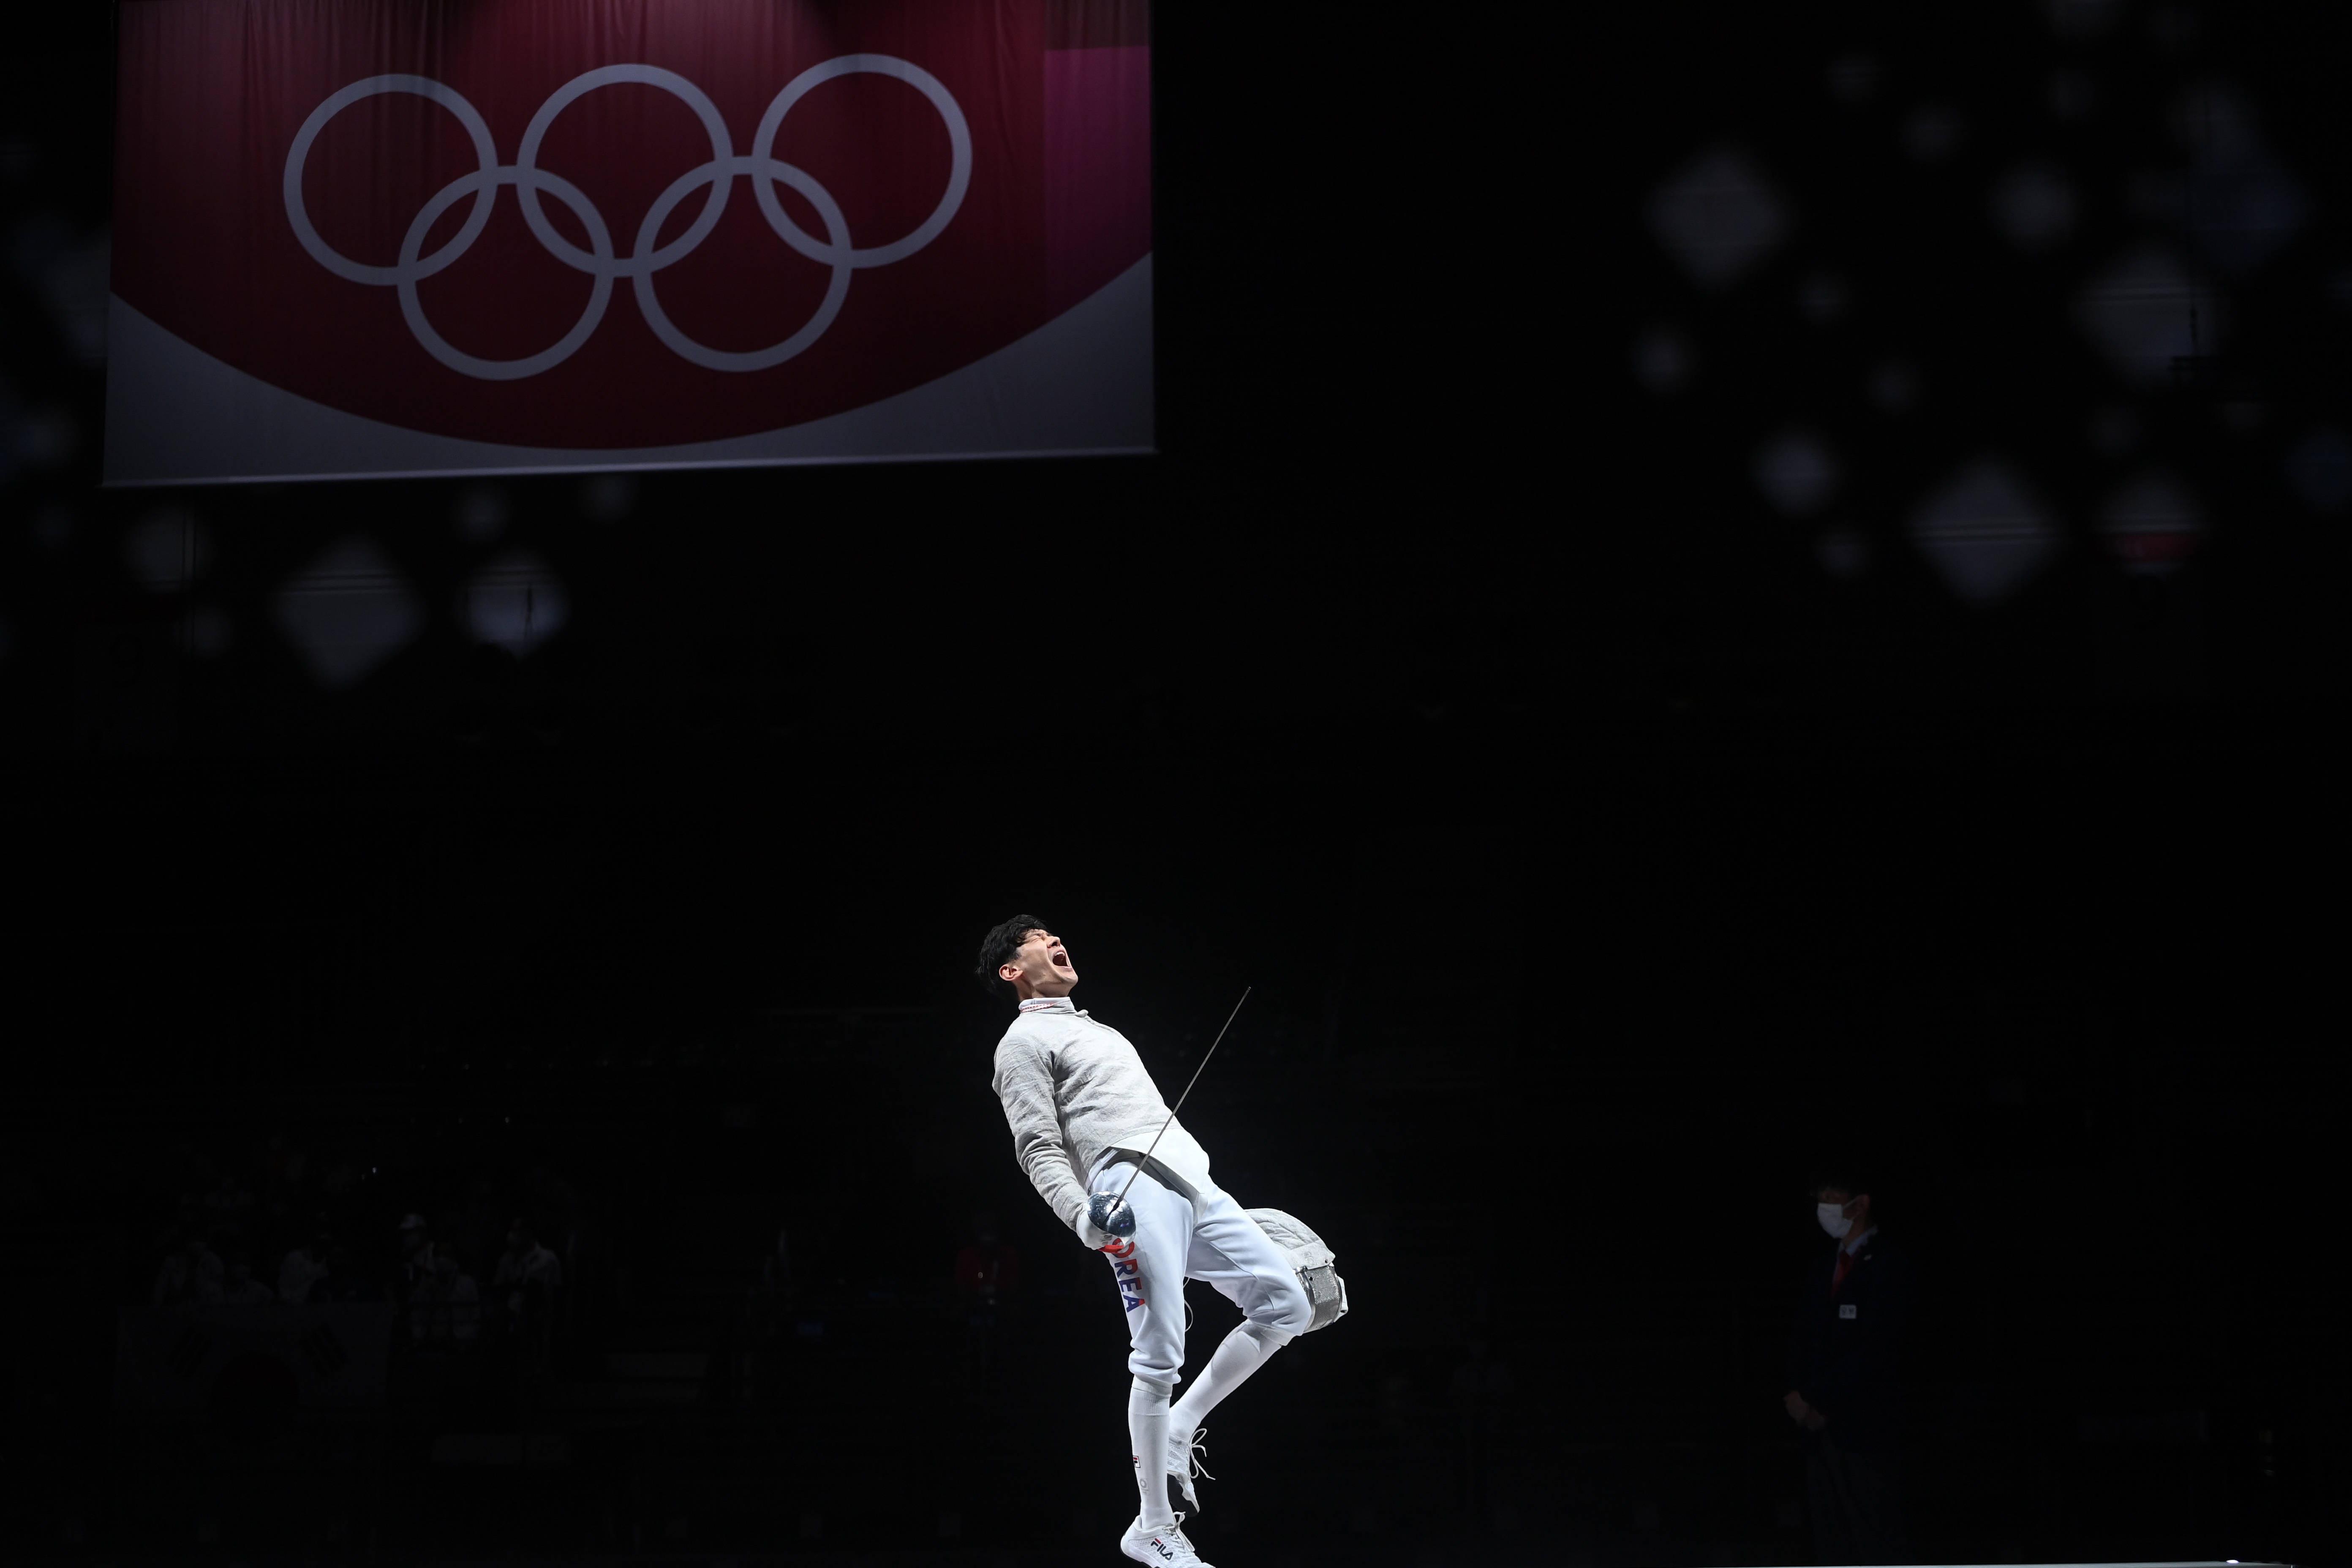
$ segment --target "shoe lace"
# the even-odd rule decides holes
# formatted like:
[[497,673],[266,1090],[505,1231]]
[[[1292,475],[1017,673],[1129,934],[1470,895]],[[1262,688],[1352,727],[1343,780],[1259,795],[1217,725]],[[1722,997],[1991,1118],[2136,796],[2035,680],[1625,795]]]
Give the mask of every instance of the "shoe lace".
[[1192,1474],[1203,1479],[1215,1479],[1213,1474],[1206,1470],[1204,1460],[1205,1451],[1205,1427],[1196,1430],[1189,1455]]

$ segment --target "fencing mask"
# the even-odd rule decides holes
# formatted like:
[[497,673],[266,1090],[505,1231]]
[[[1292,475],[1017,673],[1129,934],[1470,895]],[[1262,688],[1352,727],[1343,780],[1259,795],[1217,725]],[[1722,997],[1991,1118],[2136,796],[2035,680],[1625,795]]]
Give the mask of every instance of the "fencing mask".
[[1301,1221],[1285,1212],[1268,1208],[1254,1208],[1246,1211],[1284,1253],[1309,1296],[1313,1317],[1304,1331],[1313,1331],[1338,1321],[1349,1311],[1345,1283],[1336,1273],[1334,1254],[1326,1243]]

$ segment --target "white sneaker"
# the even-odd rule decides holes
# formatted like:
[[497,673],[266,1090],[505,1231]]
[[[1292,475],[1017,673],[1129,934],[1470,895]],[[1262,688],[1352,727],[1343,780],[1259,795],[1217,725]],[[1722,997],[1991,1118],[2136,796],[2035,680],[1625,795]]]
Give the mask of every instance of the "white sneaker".
[[1181,1530],[1183,1515],[1178,1514],[1174,1522],[1156,1529],[1147,1529],[1139,1517],[1129,1527],[1120,1542],[1121,1552],[1131,1560],[1162,1568],[1213,1568],[1200,1558]]
[[1166,1466],[1171,1497],[1188,1518],[1202,1511],[1193,1480],[1194,1477],[1215,1479],[1204,1468],[1204,1427],[1195,1429],[1189,1443],[1180,1433],[1171,1432]]

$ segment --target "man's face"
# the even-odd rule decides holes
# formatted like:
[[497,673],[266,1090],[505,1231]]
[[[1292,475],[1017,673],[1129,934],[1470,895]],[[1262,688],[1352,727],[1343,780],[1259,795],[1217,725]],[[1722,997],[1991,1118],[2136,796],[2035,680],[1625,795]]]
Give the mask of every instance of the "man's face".
[[1867,1220],[1868,1194],[1851,1194],[1842,1188],[1832,1187],[1823,1189],[1817,1194],[1817,1203],[1826,1205],[1836,1205],[1845,1218],[1859,1225]]
[[1079,980],[1061,940],[1043,929],[1028,931],[1013,959],[999,969],[1001,976],[1024,988],[1024,994],[1066,996]]

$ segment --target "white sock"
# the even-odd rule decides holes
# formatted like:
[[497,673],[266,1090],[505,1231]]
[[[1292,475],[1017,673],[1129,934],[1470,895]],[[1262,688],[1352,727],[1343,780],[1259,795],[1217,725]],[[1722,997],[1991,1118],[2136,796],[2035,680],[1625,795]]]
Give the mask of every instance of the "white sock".
[[1128,1417],[1140,1500],[1139,1523],[1148,1530],[1172,1527],[1175,1517],[1169,1500],[1165,1460],[1169,1435],[1171,1385],[1137,1376],[1131,1384]]
[[1188,1450],[1199,1426],[1212,1409],[1263,1364],[1271,1354],[1287,1342],[1287,1337],[1247,1320],[1226,1335],[1182,1399],[1174,1405],[1169,1415],[1169,1433]]

